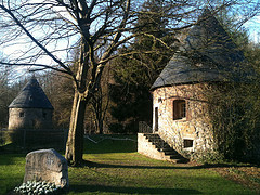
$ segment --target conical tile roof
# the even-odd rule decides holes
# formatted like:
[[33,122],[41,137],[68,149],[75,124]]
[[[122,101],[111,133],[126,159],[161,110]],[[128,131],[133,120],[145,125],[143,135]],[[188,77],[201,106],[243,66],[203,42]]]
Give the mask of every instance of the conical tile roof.
[[199,18],[198,24],[193,27],[189,32],[182,47],[181,52],[175,53],[168,64],[153,84],[152,89],[155,89],[160,87],[169,86],[173,84],[188,83],[210,81],[233,81],[237,82],[249,80],[255,74],[252,68],[247,65],[245,59],[243,52],[239,50],[235,44],[219,22],[210,12],[209,10],[206,10]]
[[48,98],[43,91],[38,82],[36,78],[33,76],[22,90],[10,105],[9,108],[46,108],[53,109],[53,107]]

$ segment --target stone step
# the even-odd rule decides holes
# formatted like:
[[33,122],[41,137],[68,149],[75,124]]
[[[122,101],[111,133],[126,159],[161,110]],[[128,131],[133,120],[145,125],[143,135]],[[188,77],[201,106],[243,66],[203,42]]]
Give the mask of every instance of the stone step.
[[157,136],[148,135],[147,138],[150,139],[161,139],[159,138],[161,137]]
[[180,154],[174,150],[170,152],[164,152],[165,155],[170,155],[168,156],[173,155],[179,155],[180,157]]
[[173,148],[169,147],[165,147],[161,148],[156,149],[160,152],[170,152],[175,151]]
[[159,139],[152,139],[148,138],[147,140],[150,142],[155,142],[153,143],[158,142],[163,142],[163,140]]
[[172,148],[166,143],[152,143],[158,148]]
[[165,156],[169,157],[171,159],[179,159],[183,158],[181,155],[177,154],[170,154]]
[[147,137],[145,138],[152,139],[160,139],[159,135],[157,134],[143,134]]
[[163,146],[167,146],[167,143],[164,142],[160,140],[161,141],[149,141],[151,142],[155,145]]
[[[153,145],[158,149],[165,148],[165,146],[164,145],[154,144]],[[163,151],[162,150],[162,152],[163,152]]]
[[160,139],[147,139],[149,143],[150,142],[158,148],[158,149],[163,148],[167,148],[172,149],[169,145],[169,144],[164,141]]
[[164,148],[168,147],[168,145],[162,142],[150,142],[158,148]]
[[159,135],[157,134],[144,134],[148,142],[155,146],[160,153],[168,160],[175,164],[185,163],[188,161],[183,157],[171,147],[168,143],[161,139]]

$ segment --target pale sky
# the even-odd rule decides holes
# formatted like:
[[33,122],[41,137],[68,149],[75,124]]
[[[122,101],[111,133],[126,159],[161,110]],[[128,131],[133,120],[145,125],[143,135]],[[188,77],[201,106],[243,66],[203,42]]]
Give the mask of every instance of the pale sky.
[[[253,18],[244,25],[249,31],[249,34],[250,40],[257,43],[260,39],[260,16],[258,16]],[[1,52],[5,54],[5,55],[9,55],[18,48],[21,50],[27,49],[21,44],[17,44],[13,47],[8,47],[2,48],[0,45]],[[45,57],[41,57],[37,62],[38,63],[51,64],[52,60],[48,57],[46,55]],[[60,53],[62,52],[57,52],[55,55],[59,56],[61,58],[66,58],[65,54]],[[18,68],[18,70],[17,70],[19,74],[24,74],[22,73],[27,72],[23,70],[25,69],[23,68]],[[67,44],[59,44],[59,48],[66,48]],[[48,49],[52,50],[52,48],[50,48]],[[36,0],[31,0],[34,1],[38,1]],[[28,69],[27,67],[26,70]],[[21,39],[20,41],[22,41]],[[69,19],[69,16],[68,17]],[[75,40],[74,41],[75,43]]]
[[250,40],[256,43],[258,43],[260,40],[259,41],[260,37],[260,16],[257,16],[253,18],[244,25],[249,31],[249,36]]

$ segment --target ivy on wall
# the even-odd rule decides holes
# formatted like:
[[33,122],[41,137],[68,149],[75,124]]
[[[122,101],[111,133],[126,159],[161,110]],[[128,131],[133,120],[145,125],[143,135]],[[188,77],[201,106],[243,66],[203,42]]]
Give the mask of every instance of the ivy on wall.
[[212,123],[214,140],[216,144],[216,149],[225,159],[256,162],[260,155],[259,145],[260,137],[260,102],[259,95],[260,85],[255,82],[250,83],[226,83],[218,84],[213,87],[212,86],[211,95],[209,99],[210,104],[209,115]]

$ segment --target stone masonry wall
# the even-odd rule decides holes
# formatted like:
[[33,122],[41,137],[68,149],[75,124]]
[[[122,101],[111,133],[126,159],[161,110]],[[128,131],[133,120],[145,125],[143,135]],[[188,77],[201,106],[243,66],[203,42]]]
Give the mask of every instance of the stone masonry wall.
[[[201,153],[207,151],[211,151],[213,147],[213,137],[211,129],[211,125],[209,121],[208,114],[207,92],[208,85],[205,83],[199,83],[195,84],[186,84],[170,87],[160,88],[156,89],[153,93],[154,109],[154,128],[155,130],[155,123],[156,119],[155,114],[155,109],[157,106],[158,112],[158,133],[163,140],[164,140],[171,146],[180,153],[187,156],[191,155],[193,153]],[[186,117],[181,119],[173,120],[173,100],[184,100],[186,105]],[[184,141],[193,142],[192,147],[185,147]]]
[[16,129],[51,129],[53,124],[52,123],[52,116],[53,110],[51,109],[37,108],[10,108],[9,111],[9,129],[15,130]]

